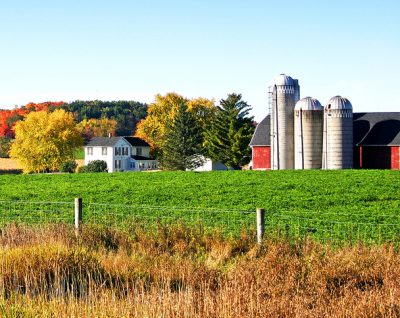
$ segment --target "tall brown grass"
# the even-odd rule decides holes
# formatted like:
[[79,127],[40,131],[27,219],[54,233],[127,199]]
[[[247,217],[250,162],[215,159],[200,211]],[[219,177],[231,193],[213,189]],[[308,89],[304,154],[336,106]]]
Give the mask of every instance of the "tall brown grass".
[[268,238],[261,247],[254,243],[253,238],[243,234],[241,238],[223,238],[219,233],[205,234],[199,229],[190,229],[180,225],[159,228],[157,232],[149,232],[139,227],[126,232],[104,228],[85,227],[80,237],[76,237],[72,228],[63,225],[34,228],[13,224],[1,230],[0,241],[0,317],[400,317],[400,253],[390,245],[375,247],[359,246],[336,248],[307,241],[292,243]]

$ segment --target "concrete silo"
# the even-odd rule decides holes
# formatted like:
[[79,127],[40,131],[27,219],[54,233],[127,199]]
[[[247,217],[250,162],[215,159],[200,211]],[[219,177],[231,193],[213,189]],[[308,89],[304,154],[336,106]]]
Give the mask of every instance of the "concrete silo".
[[282,74],[275,78],[274,84],[270,89],[270,94],[271,132],[271,147],[272,153],[271,157],[272,161],[271,168],[275,170],[284,169],[294,169],[294,107],[300,96],[300,89],[298,84],[298,80],[292,78],[284,74]]
[[296,103],[295,110],[294,126],[295,132],[295,169],[320,169],[322,165],[323,117],[324,112],[322,106],[319,101],[310,97],[305,97]]
[[324,113],[323,153],[323,169],[348,169],[353,167],[353,110],[352,105],[349,100],[340,96],[336,96],[331,98],[325,108]]

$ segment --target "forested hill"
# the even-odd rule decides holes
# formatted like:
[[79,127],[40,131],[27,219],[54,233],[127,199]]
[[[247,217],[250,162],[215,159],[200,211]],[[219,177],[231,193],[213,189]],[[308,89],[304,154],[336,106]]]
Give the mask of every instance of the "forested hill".
[[147,115],[147,104],[134,101],[126,101],[122,100],[118,101],[102,101],[98,100],[90,101],[82,101],[78,100],[73,102],[64,104],[64,105],[60,107],[69,112],[73,112],[76,116],[77,123],[85,119],[97,119],[104,118],[116,120],[117,124],[115,132],[118,136],[128,135],[132,135],[135,131],[137,123]]
[[[147,104],[135,101],[102,101],[98,100],[90,101],[82,101],[78,100],[71,103],[59,102],[30,103],[20,107],[12,109],[0,110],[0,138],[14,139],[14,127],[16,123],[24,118],[24,116],[33,111],[52,111],[61,108],[67,111],[75,114],[77,123],[81,123],[82,129],[84,131],[91,128],[86,126],[96,126],[100,130],[109,130],[116,135],[130,135],[134,134],[138,122],[147,116]],[[101,126],[107,126],[106,129],[101,129]],[[92,120],[89,124],[86,120]],[[104,119],[108,120],[104,124]],[[98,121],[101,118],[103,122]]]

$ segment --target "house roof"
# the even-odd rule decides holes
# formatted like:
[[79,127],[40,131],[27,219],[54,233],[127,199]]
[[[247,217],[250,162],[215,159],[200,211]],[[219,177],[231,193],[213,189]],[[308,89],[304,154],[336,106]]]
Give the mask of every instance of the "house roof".
[[354,145],[373,146],[396,146],[400,145],[400,112],[371,112],[369,113],[354,113],[353,116],[354,122],[353,135]]
[[250,142],[250,146],[269,146],[270,144],[270,115],[267,115],[257,126]]
[[132,155],[131,158],[135,160],[156,160],[156,159],[148,157],[146,157],[138,155]]
[[138,147],[149,147],[149,144],[143,140],[137,137],[132,137],[126,136],[128,137],[95,137],[90,140],[87,144],[86,146],[93,147],[97,146],[108,147],[113,147],[116,143],[122,139],[125,139],[131,146]]
[[88,147],[93,147],[98,146],[107,147],[111,147],[115,145],[122,137],[94,137],[85,145]]
[[133,146],[140,147],[140,146],[145,147],[150,147],[150,145],[145,141],[137,137],[125,136],[127,137],[122,137],[126,140]]

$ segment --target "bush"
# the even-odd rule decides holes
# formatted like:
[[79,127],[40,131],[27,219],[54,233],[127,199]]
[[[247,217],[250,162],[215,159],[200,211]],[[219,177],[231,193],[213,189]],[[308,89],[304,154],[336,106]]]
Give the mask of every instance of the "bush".
[[0,137],[0,158],[9,158],[9,151],[11,146],[12,140],[11,138],[5,137]]
[[61,172],[71,173],[74,173],[77,167],[77,162],[76,164],[75,160],[65,161],[61,166],[60,169]]
[[91,162],[88,165],[80,167],[78,170],[79,173],[101,172],[108,172],[107,164],[105,161],[101,160],[95,160]]

